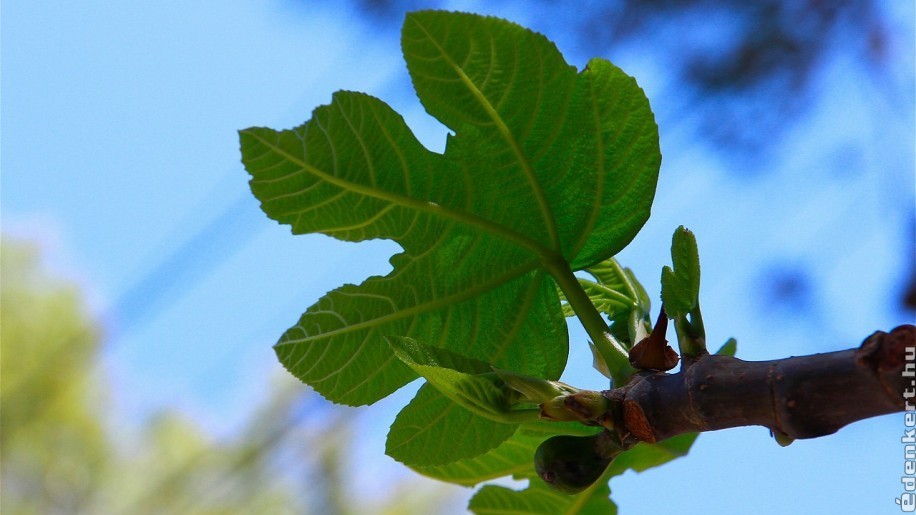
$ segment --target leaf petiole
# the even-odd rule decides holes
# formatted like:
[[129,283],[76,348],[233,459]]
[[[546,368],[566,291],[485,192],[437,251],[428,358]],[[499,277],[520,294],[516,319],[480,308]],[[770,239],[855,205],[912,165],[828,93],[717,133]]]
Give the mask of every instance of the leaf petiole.
[[560,256],[554,259],[545,260],[545,267],[557,283],[591,339],[607,366],[613,385],[622,387],[636,371],[630,364],[627,350],[622,343],[612,335],[606,323],[571,270],[567,261]]
[[677,334],[679,350],[683,358],[687,359],[699,357],[701,355],[707,353],[705,337],[705,329],[698,302],[689,313],[675,318],[675,329]]

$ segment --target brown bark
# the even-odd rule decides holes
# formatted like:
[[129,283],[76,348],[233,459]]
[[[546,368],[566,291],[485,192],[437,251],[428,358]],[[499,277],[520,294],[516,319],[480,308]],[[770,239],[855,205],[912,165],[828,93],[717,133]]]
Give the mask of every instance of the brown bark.
[[614,426],[623,440],[635,439],[652,443],[684,433],[708,431],[740,426],[759,425],[794,439],[814,438],[831,434],[847,424],[875,416],[911,409],[916,402],[913,376],[904,376],[905,369],[916,372],[916,327],[904,324],[888,333],[879,331],[865,339],[859,348],[835,352],[761,362],[751,362],[725,356],[705,355],[683,366],[683,370],[674,374],[645,372],[623,387],[603,393],[612,401]]

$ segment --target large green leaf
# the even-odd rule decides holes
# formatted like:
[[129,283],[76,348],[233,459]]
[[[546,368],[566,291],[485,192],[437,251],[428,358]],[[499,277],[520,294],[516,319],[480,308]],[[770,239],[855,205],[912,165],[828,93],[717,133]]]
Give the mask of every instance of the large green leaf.
[[660,161],[656,124],[644,95],[635,82],[606,60],[593,59],[579,75],[545,37],[503,20],[459,13],[419,12],[407,16],[402,35],[402,45],[415,90],[428,111],[456,133],[449,143],[471,180],[484,182],[498,196],[510,195],[513,201],[488,214],[495,221],[517,228],[525,217],[523,233],[554,250],[560,251],[576,269],[590,266],[622,250],[648,218]]
[[[605,60],[594,59],[578,74],[546,38],[503,20],[458,13],[421,12],[408,15],[402,31],[402,50],[418,96],[428,111],[451,129],[444,154],[431,153],[418,142],[399,115],[377,98],[354,92],[335,92],[330,105],[317,108],[309,122],[288,131],[254,127],[240,132],[243,161],[251,177],[251,187],[267,216],[292,227],[294,234],[321,233],[352,242],[382,237],[399,243],[404,251],[391,258],[392,273],[334,290],[312,305],[275,345],[278,358],[289,371],[333,401],[353,405],[374,403],[415,378],[417,372],[398,359],[383,338],[404,336],[506,369],[546,379],[557,379],[565,366],[568,339],[556,287],[550,275],[594,265],[625,247],[648,218],[660,162],[657,129],[645,96],[633,79]],[[475,456],[493,448],[514,433],[515,426],[495,423],[461,407],[427,385],[399,415],[389,436],[388,451],[416,463],[439,464]]]
[[[358,286],[348,285],[333,291],[313,305],[275,346],[280,360],[290,371],[331,400],[349,404],[374,403],[416,376],[395,358],[383,339],[384,335],[403,335],[444,346],[450,346],[508,368],[521,368],[540,375],[559,375],[566,359],[566,337],[552,283],[538,270],[532,255],[475,225],[435,213],[441,202],[459,188],[449,188],[448,173],[419,172],[433,155],[421,148],[398,116],[378,100],[359,94],[337,93],[333,105],[317,109],[312,122],[292,131],[275,132],[268,129],[250,129],[242,134],[246,165],[253,176],[252,187],[268,214],[293,226],[294,232],[323,232],[346,239],[389,237],[401,243],[406,251],[391,258],[394,269],[387,277],[373,277]],[[404,191],[395,194],[382,188],[400,171],[402,183],[387,189]],[[363,141],[378,131],[390,144]],[[428,194],[432,180],[439,181],[440,198]],[[448,172],[449,162],[440,158],[440,172]],[[353,156],[354,148],[366,148],[365,156]],[[436,200],[421,201],[408,197],[408,193]],[[522,337],[530,346],[512,345]]]
[[543,435],[533,435],[519,429],[508,439],[495,448],[486,453],[474,458],[467,458],[444,465],[432,466],[411,466],[417,471],[430,477],[466,486],[473,486],[482,482],[505,477],[518,476],[527,477],[534,474],[533,457],[534,451],[541,442],[547,438]]
[[578,74],[546,38],[505,21],[460,13],[424,12],[409,14],[403,29],[402,47],[417,93],[427,110],[454,131],[442,155],[423,149],[401,118],[380,100],[359,93],[339,92],[305,124],[292,130],[248,129],[240,133],[243,161],[252,178],[250,186],[268,215],[299,233],[319,232],[350,241],[388,237],[404,248],[392,261],[392,273],[332,291],[309,309],[275,346],[279,359],[291,372],[333,401],[355,405],[375,402],[416,376],[394,356],[381,337],[388,335],[409,336],[504,368],[556,379],[565,365],[567,340],[554,286],[541,270],[560,259],[579,269],[601,261],[627,245],[648,216],[660,162],[656,126],[644,94],[631,78],[606,61],[594,60]]

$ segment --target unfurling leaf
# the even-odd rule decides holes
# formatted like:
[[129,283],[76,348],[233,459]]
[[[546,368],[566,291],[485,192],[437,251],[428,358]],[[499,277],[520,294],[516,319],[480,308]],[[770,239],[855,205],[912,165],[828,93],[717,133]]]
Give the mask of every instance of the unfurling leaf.
[[602,392],[585,390],[580,391],[554,398],[540,405],[541,419],[557,421],[577,421],[590,426],[602,426],[612,430],[613,426],[612,416],[608,413],[611,407],[610,400],[604,396]]
[[[579,278],[578,281],[597,310],[605,314],[611,322],[610,326],[612,334],[628,348],[645,336],[648,331],[651,302],[644,288],[635,277],[631,269],[622,267],[615,258],[610,258],[584,270],[596,280]],[[565,302],[562,309],[565,317],[575,316],[574,310]],[[596,354],[596,367],[600,372],[603,365],[600,354]],[[560,291],[561,301],[566,299]]]
[[726,343],[721,346],[716,352],[717,355],[735,356],[737,349],[737,340],[734,338],[729,338]]
[[450,399],[469,411],[485,418],[501,423],[517,423],[538,420],[538,409],[514,410],[513,405],[519,398],[518,393],[507,385],[500,375],[490,370],[490,366],[485,363],[459,355],[446,349],[427,346],[409,338],[399,337],[391,337],[387,340],[398,358],[416,372],[427,380],[430,385]]
[[673,268],[664,266],[661,278],[662,290],[661,294],[664,307],[668,315],[672,319],[686,315],[698,305],[698,299],[700,283],[700,269],[698,252],[696,240],[692,232],[681,226],[675,232],[672,239],[671,255],[672,255]]
[[554,398],[579,391],[579,389],[558,381],[549,381],[509,371],[494,368],[494,371],[499,378],[511,388],[517,392],[522,396],[522,400],[532,403],[538,404],[549,401]]

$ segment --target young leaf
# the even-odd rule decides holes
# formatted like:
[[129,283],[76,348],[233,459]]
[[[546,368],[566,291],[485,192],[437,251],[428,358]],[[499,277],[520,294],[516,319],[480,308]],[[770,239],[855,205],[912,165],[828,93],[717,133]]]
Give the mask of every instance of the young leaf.
[[[611,333],[629,347],[644,335],[636,334],[639,324],[648,325],[651,302],[645,290],[635,277],[630,269],[622,267],[613,257],[585,270],[594,277],[594,281],[582,278],[577,279],[598,311],[606,314],[611,323]],[[571,307],[565,302],[562,307],[564,316],[568,317],[576,315]],[[564,295],[560,292],[561,301],[565,300]]]
[[[389,338],[389,342],[397,357],[429,381],[418,393],[417,397],[399,414],[391,428],[387,444],[387,453],[395,459],[412,467],[430,467],[473,458],[492,449],[511,437],[519,423],[538,421],[542,413],[539,408],[512,409],[513,404],[523,396],[507,384],[507,379],[517,386],[531,386],[535,383],[548,387],[552,393],[550,398],[574,391],[565,385],[529,377],[507,371],[486,371],[492,368],[488,364],[462,356],[447,350],[427,346],[408,338]],[[462,433],[459,439],[454,434],[457,428]]]
[[390,429],[386,443],[386,454],[398,461],[412,467],[436,466],[479,456],[496,447],[508,439],[516,432],[518,425],[497,422],[471,412],[444,395],[429,384],[424,384],[414,398],[397,416]]
[[700,269],[698,252],[696,240],[692,232],[681,226],[675,231],[672,241],[671,253],[674,269],[665,266],[662,271],[661,281],[662,287],[661,295],[664,307],[668,315],[672,319],[686,315],[697,306],[700,281]]
[[511,477],[530,480],[528,489],[521,491],[486,485],[472,500],[469,507],[474,513],[547,514],[559,513],[582,514],[615,513],[616,509],[610,499],[606,480],[601,481],[581,494],[572,496],[560,493],[548,487],[537,475],[534,465],[534,454],[539,445],[552,436],[561,435],[589,436],[601,430],[576,423],[540,423],[523,423],[514,435],[496,448],[476,458],[461,460],[447,465],[435,467],[411,467],[419,472],[430,477],[467,486],[473,486],[482,482],[503,477]]
[[376,402],[417,376],[384,345],[383,336],[406,336],[508,369],[550,379],[558,378],[566,363],[567,334],[554,284],[547,275],[559,267],[585,268],[622,250],[648,218],[660,162],[657,129],[646,98],[634,80],[606,61],[594,60],[579,74],[546,38],[503,20],[457,13],[419,12],[407,16],[402,33],[403,51],[414,86],[425,107],[453,131],[443,155],[422,148],[399,115],[378,99],[360,93],[338,92],[301,127],[282,131],[254,127],[240,132],[243,161],[252,178],[250,187],[269,217],[291,226],[294,233],[322,233],[351,242],[383,237],[398,242],[404,251],[392,258],[393,272],[332,291],[307,310],[274,347],[280,360],[289,371],[333,401],[354,405]]
[[416,372],[427,380],[430,385],[461,406],[475,414],[497,422],[510,423],[520,423],[526,416],[528,420],[538,420],[539,409],[521,410],[513,410],[512,406],[519,395],[504,382],[486,363],[468,358],[444,349],[427,346],[409,338],[399,337],[389,337],[388,341],[398,358]]
[[698,436],[697,432],[675,436],[655,444],[641,443],[620,455],[610,464],[611,474],[616,475],[623,474],[626,470],[631,469],[637,472],[642,472],[650,468],[662,465],[677,458],[687,455],[690,448]]
[[[580,284],[598,310],[606,315],[610,321],[610,333],[628,349],[645,336],[650,328],[649,312],[651,304],[648,294],[629,268],[624,268],[612,257],[585,270],[595,278],[595,281],[578,277]],[[611,378],[611,373],[597,346],[589,343],[593,358],[593,367],[606,377]],[[564,316],[569,317],[576,315],[571,306],[564,302],[562,306]],[[560,292],[561,301],[565,301],[565,296]]]
[[[412,467],[416,471],[433,478],[468,486],[473,486],[482,482],[503,477],[513,477],[517,479],[530,479],[533,485],[540,480],[534,470],[533,455],[539,445],[549,437],[561,434],[584,436],[594,434],[601,429],[573,423],[541,423],[523,423],[513,436],[494,449],[476,458],[460,460],[446,465],[433,467]],[[698,434],[684,434],[653,445],[642,443],[616,457],[609,467],[604,477],[611,478],[631,469],[640,472],[686,455]],[[522,492],[500,492],[498,497],[507,499],[517,495],[523,496],[518,505],[525,505],[524,498],[529,495]],[[513,500],[504,500],[515,509],[520,509]],[[578,496],[563,496],[574,500]],[[496,509],[487,502],[487,506]]]
[[493,368],[494,372],[508,387],[517,392],[520,396],[520,401],[538,404],[544,403],[564,395],[578,392],[579,389],[557,381],[549,381],[504,370]]
[[534,468],[534,453],[538,446],[549,437],[561,434],[584,436],[596,433],[600,429],[593,427],[589,427],[576,423],[552,423],[523,423],[512,436],[497,447],[482,455],[472,458],[459,460],[446,465],[422,467],[412,466],[414,470],[429,477],[466,486],[473,486],[482,482],[503,477],[532,478],[538,480]]
[[[649,316],[651,305],[650,298],[642,285],[635,277],[631,269],[623,267],[613,257],[586,270],[598,281],[600,286],[623,294],[628,300],[627,310],[604,310],[611,322],[610,327],[612,334],[621,341],[629,348],[643,338],[651,323]],[[602,310],[599,303],[598,309]]]
[[650,298],[641,284],[635,277],[631,269],[623,267],[615,258],[610,258],[585,270],[596,279],[599,284],[622,294],[635,306],[642,312],[648,313],[651,306]]
[[[611,287],[603,285],[587,279],[578,278],[578,281],[598,311],[606,314],[611,318],[621,314],[627,314],[633,307],[633,300],[621,292]],[[569,304],[564,304],[563,309],[564,315],[568,317],[575,316],[575,313]],[[561,300],[566,300],[561,291]]]
[[729,338],[719,349],[715,354],[720,355],[725,355],[734,357],[736,353],[737,347],[737,340],[734,338]]
[[589,346],[592,356],[592,367],[607,378],[613,380],[610,370],[599,350],[593,343],[589,342]]
[[610,499],[610,490],[606,481],[599,481],[581,493],[574,495],[567,495],[551,489],[544,483],[539,481],[532,481],[527,489],[518,491],[503,487],[491,485],[484,486],[470,501],[469,507],[472,512],[478,515],[553,515],[557,514],[572,515],[612,515],[617,513],[617,507]]
[[[593,514],[616,513],[616,507],[609,499],[608,479],[620,474],[630,469],[640,472],[652,467],[658,466],[685,455],[696,438],[697,434],[685,434],[667,440],[658,444],[640,444],[616,457],[600,480],[591,487],[580,494],[570,496],[557,492],[538,480],[533,478],[527,490],[517,491],[497,486],[485,486],[470,502],[470,509],[477,514],[550,514],[556,513]],[[512,470],[516,477],[528,477],[533,471],[533,466],[526,467],[519,463],[514,465],[501,461],[502,470]],[[517,441],[518,435],[506,443]],[[522,454],[521,449],[515,449],[515,453]],[[532,440],[544,440],[544,437]],[[486,477],[482,473],[477,477]]]

